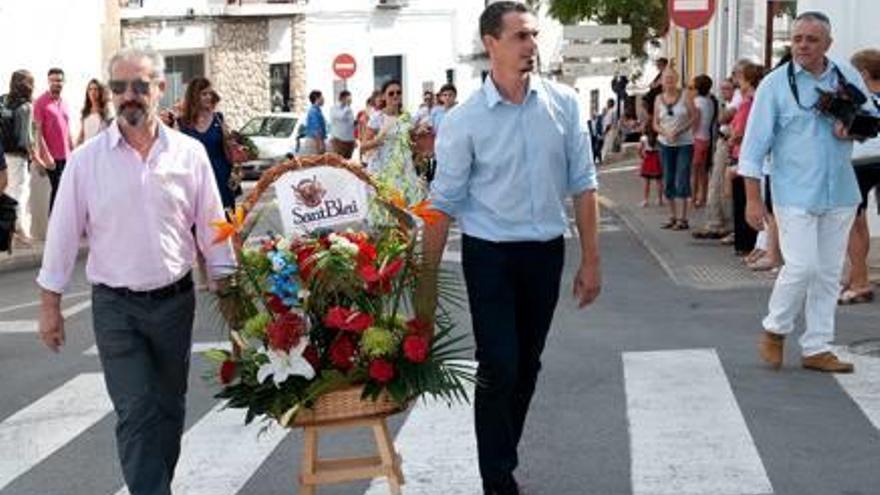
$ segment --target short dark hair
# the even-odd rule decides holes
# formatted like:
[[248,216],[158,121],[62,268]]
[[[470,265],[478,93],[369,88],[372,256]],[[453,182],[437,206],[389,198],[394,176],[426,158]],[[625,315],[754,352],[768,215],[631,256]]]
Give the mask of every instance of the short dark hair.
[[609,106],[613,106],[615,104],[615,100],[613,98],[609,98],[606,103],[606,106],[611,107]]
[[346,90],[343,90],[339,93],[338,98],[340,100],[342,100],[344,98],[351,96],[351,95],[350,91]]
[[58,75],[62,76],[63,79],[64,75],[64,71],[61,68],[55,67],[51,67],[48,72],[47,77],[51,77],[53,75]]
[[423,93],[423,96],[428,95],[434,96],[434,95],[433,91],[429,90],[425,90]]
[[318,90],[314,90],[309,93],[309,99],[310,103],[315,104],[317,101],[322,95],[321,91]]
[[665,57],[661,57],[657,59],[656,62],[657,65],[668,66],[669,63],[669,59]]
[[484,36],[489,35],[497,39],[500,38],[503,27],[503,17],[507,14],[512,12],[523,13],[533,13],[527,6],[522,3],[514,1],[498,1],[487,6],[481,15],[479,21],[479,29],[481,38]]
[[707,96],[710,92],[713,85],[713,80],[709,76],[705,74],[701,74],[694,78],[694,87],[700,96]]
[[449,83],[442,85],[439,91],[439,93],[444,93],[442,92],[450,91],[457,95],[457,90],[454,84],[450,83]]

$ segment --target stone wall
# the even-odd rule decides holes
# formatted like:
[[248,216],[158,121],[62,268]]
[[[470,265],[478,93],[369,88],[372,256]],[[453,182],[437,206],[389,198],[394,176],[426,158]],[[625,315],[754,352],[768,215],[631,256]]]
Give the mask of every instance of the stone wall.
[[268,54],[268,21],[264,18],[252,20],[247,19],[221,20],[217,21],[214,27],[213,45],[209,52],[208,69],[214,87],[222,98],[220,106],[231,126],[235,128],[240,127],[253,115],[270,111],[270,89]]
[[305,111],[308,105],[306,82],[306,49],[305,44],[306,36],[305,17],[302,15],[297,15],[292,20],[293,25],[292,34],[292,50],[290,78],[291,98],[293,102],[293,111],[301,113]]

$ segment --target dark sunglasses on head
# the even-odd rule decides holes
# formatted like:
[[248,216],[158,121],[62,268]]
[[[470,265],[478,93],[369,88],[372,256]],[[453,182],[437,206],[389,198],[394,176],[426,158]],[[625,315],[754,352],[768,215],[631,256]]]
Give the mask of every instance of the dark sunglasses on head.
[[672,105],[665,105],[666,107],[667,112],[668,116],[674,116],[674,110]]
[[118,95],[124,94],[128,88],[130,86],[135,94],[142,96],[149,94],[151,81],[148,81],[137,79],[128,81],[126,80],[111,80],[108,85],[112,93]]

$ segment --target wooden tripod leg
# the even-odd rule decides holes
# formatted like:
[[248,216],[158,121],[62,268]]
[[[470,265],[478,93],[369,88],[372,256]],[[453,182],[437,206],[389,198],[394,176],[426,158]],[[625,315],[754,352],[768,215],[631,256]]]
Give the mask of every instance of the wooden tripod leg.
[[315,485],[310,482],[312,481],[305,478],[310,477],[315,475],[318,456],[318,429],[307,425],[304,429],[304,440],[303,457],[301,470],[299,495],[315,495],[316,491]]
[[401,495],[401,486],[404,482],[403,476],[400,467],[400,458],[396,452],[384,417],[376,420],[372,427],[374,433],[375,439],[384,470],[389,483],[390,493],[393,495]]

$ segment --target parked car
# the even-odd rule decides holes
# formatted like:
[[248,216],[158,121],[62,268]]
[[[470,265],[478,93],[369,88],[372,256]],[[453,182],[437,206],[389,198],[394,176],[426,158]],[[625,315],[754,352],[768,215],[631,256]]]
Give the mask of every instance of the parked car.
[[240,129],[239,133],[250,140],[257,149],[257,158],[241,164],[243,178],[249,180],[259,179],[262,174],[281,160],[293,154],[297,147],[297,137],[302,119],[298,114],[284,112],[261,114],[252,118]]

